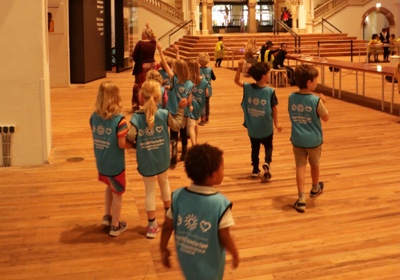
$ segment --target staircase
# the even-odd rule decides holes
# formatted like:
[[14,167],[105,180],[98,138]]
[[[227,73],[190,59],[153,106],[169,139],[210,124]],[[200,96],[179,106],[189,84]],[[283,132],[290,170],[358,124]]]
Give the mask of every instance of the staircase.
[[[223,39],[225,47],[231,50],[230,55],[233,55],[235,60],[243,58],[243,52],[244,44],[251,38],[256,38],[257,45],[261,47],[268,39],[274,43],[275,47],[279,47],[281,43],[287,43],[288,47],[288,53],[295,53],[294,38],[289,34],[284,34],[276,35],[265,33],[233,33],[231,34],[223,34]],[[299,34],[301,43],[300,52],[301,54],[318,56],[318,42],[329,41],[353,40],[353,56],[361,55],[366,56],[366,41],[357,39],[356,37],[350,37],[346,34],[341,33],[337,34]],[[214,60],[214,48],[220,34],[215,34],[211,35],[185,35],[174,43],[179,46],[181,59],[196,59],[199,52],[207,52],[212,60]],[[344,43],[332,42],[328,44],[320,44],[319,53],[320,57],[350,56],[350,42]],[[164,52],[165,55],[170,57],[175,58],[175,51],[168,47]]]

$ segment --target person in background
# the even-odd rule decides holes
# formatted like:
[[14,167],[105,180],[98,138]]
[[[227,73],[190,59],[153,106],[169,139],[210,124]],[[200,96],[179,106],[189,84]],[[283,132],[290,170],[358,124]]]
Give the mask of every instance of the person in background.
[[119,235],[127,229],[127,223],[124,221],[120,221],[120,217],[122,206],[122,196],[125,191],[126,186],[125,171],[125,148],[132,148],[132,145],[126,141],[126,137],[128,130],[126,119],[122,114],[122,102],[118,87],[114,82],[108,81],[103,81],[100,85],[98,91],[95,109],[90,118],[90,123],[94,146],[94,151],[98,173],[98,180],[106,184],[105,195],[105,212],[102,223],[109,228],[109,235],[115,237]]
[[290,139],[292,144],[296,167],[296,179],[298,194],[298,198],[293,207],[302,214],[306,209],[306,199],[304,195],[306,167],[308,161],[311,167],[312,186],[309,196],[314,199],[324,191],[324,183],[319,181],[320,169],[320,158],[322,149],[323,135],[321,120],[328,121],[329,117],[328,112],[324,104],[326,102],[323,94],[314,94],[313,92],[318,84],[318,70],[313,66],[305,64],[296,67],[295,72],[295,77],[299,90],[290,94],[288,105],[288,110],[292,126]]
[[200,65],[200,75],[208,81],[208,88],[206,93],[206,97],[205,104],[201,113],[201,120],[199,124],[200,126],[204,126],[205,124],[209,122],[210,110],[210,98],[213,94],[211,82],[216,80],[216,77],[214,73],[212,68],[207,66],[210,60],[208,53],[204,52],[200,52],[202,53],[199,53],[197,59]]
[[372,34],[371,38],[368,44],[367,57],[368,55],[368,62],[373,62],[370,58],[371,55],[375,56],[374,57],[374,62],[379,62],[378,55],[380,53],[381,49],[381,42],[380,42],[378,34]]
[[139,93],[141,86],[145,80],[146,73],[150,70],[155,68],[155,61],[154,57],[156,49],[156,36],[153,31],[147,23],[146,26],[143,30],[141,40],[137,42],[137,43],[132,54],[132,58],[135,63],[132,74],[135,78],[134,85],[132,91],[132,108],[133,112],[139,108]]
[[171,254],[168,245],[171,236],[174,231],[175,244],[180,266],[186,279],[195,280],[215,279],[222,280],[224,275],[226,250],[233,256],[232,266],[236,269],[239,265],[239,254],[229,229],[234,225],[231,209],[233,204],[214,187],[221,184],[224,177],[224,166],[223,151],[206,143],[199,145],[195,145],[189,149],[185,162],[185,172],[192,182],[190,186],[175,190],[172,194],[172,207],[167,211],[162,229],[160,245],[161,259],[164,266],[171,268],[170,258]]
[[396,54],[397,46],[395,46],[397,41],[395,36],[396,35],[392,34],[391,33],[389,41],[391,46],[390,49],[390,53],[391,55],[395,55]]
[[275,54],[280,50],[278,49],[273,50],[273,48],[272,50],[274,43],[273,45],[272,41],[268,40],[265,44],[261,49],[260,54],[258,58],[258,62],[266,62],[271,70],[273,66],[273,64],[272,64],[275,57]]
[[291,86],[295,85],[294,72],[293,68],[284,65],[284,60],[286,59],[287,51],[287,45],[286,43],[282,43],[280,48],[276,54],[272,63],[273,65],[273,69],[284,69],[288,72],[287,73],[289,80]]
[[[390,35],[388,31],[386,30],[389,28],[382,28],[382,30],[380,34],[379,33],[379,38],[382,44],[383,43],[385,45],[390,43],[389,38],[390,40]],[[383,48],[383,60],[385,61],[389,61],[389,47],[385,46]]]
[[223,38],[224,37],[220,36],[218,37],[218,41],[215,46],[215,51],[214,55],[215,61],[215,67],[221,67],[221,63],[225,55],[226,51],[226,49],[223,42]]

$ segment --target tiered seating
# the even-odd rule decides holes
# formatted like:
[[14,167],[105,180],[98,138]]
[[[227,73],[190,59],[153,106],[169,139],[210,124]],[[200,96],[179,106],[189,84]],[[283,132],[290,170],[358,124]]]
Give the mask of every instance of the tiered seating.
[[[180,53],[181,58],[185,59],[196,58],[199,52],[208,52],[212,61],[214,58],[214,48],[219,36],[223,36],[224,45],[233,51],[235,60],[239,59],[243,56],[239,50],[243,50],[244,44],[252,37],[256,38],[258,46],[260,46],[270,39],[278,48],[282,42],[288,43],[288,53],[295,53],[294,37],[287,33],[282,33],[279,35],[274,35],[270,33],[229,33],[227,34],[199,35],[186,35],[179,39],[175,44],[179,45]],[[299,34],[301,38],[300,40],[301,44],[300,50],[301,54],[318,56],[318,41],[330,41],[353,40],[353,55],[358,56],[360,54],[365,56],[366,52],[366,47],[367,42],[347,35],[342,33],[338,34]],[[341,56],[350,56],[350,42],[345,43],[332,43],[320,44],[320,56],[324,57]],[[164,52],[166,56],[175,57],[175,51],[168,48]]]

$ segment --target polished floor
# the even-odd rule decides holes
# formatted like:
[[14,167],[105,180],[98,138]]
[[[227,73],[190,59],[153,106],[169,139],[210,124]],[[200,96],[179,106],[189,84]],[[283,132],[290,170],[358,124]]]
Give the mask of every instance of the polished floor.
[[[210,123],[200,129],[199,140],[223,148],[225,160],[225,177],[222,185],[216,187],[233,202],[233,215],[236,223],[231,230],[240,254],[240,267],[235,270],[231,268],[231,258],[228,254],[224,279],[308,279],[391,280],[400,278],[400,178],[400,149],[399,96],[395,95],[395,113],[391,114],[329,97],[326,104],[330,114],[330,120],[323,124],[324,134],[320,179],[325,182],[325,192],[316,199],[308,199],[306,213],[296,213],[292,206],[297,197],[294,162],[290,140],[290,123],[287,111],[287,97],[297,87],[277,88],[276,92],[279,102],[279,120],[284,128],[281,133],[275,133],[271,181],[265,184],[251,177],[250,144],[246,131],[242,125],[243,117],[241,110],[242,90],[233,83],[235,72],[227,68],[224,60],[223,67],[214,69],[217,79],[213,84],[214,94],[211,100]],[[69,88],[51,89],[52,121],[52,150],[48,165],[0,168],[0,241],[0,279],[139,279],[182,279],[172,241],[170,247],[173,253],[171,269],[164,268],[160,261],[159,236],[152,240],[145,239],[146,216],[144,206],[144,185],[136,169],[135,150],[128,150],[126,164],[128,184],[123,203],[122,218],[128,222],[128,230],[116,238],[109,237],[102,225],[104,186],[97,181],[89,121],[101,79],[84,85],[73,85]],[[133,78],[129,72],[108,73],[106,78],[116,81],[121,88],[126,117],[130,118],[130,97]],[[169,171],[171,190],[190,184],[183,170],[183,163],[179,162],[176,168]],[[368,84],[366,96],[380,100],[380,79],[371,75],[367,80]],[[354,72],[344,75],[343,87],[354,87]],[[163,222],[163,207],[157,192],[157,221]],[[308,188],[311,182],[307,173],[306,182]]]

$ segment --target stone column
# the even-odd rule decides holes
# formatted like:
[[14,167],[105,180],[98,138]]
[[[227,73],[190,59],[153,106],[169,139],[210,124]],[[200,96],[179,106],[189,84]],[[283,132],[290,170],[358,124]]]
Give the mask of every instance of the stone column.
[[[300,4],[299,4],[297,8],[298,8],[298,32],[301,33],[306,33],[306,9],[304,3]],[[307,1],[309,0],[305,0]]]
[[212,8],[214,5],[212,1],[211,3],[207,3],[207,22],[208,30],[209,34],[213,34],[214,32],[213,33],[212,18]]
[[206,35],[209,34],[208,25],[207,8],[207,0],[202,0],[202,35]]
[[298,21],[298,9],[297,5],[293,5],[291,6],[292,22],[292,28],[294,32],[298,32],[297,19]]
[[255,8],[257,4],[256,0],[249,0],[248,7],[248,12],[249,10],[248,17],[248,26],[247,31],[250,33],[256,33],[257,31],[256,21],[255,16]]
[[198,14],[199,16],[198,9],[198,0],[190,0],[190,12],[191,16],[190,18],[192,21],[191,27],[193,31],[193,34],[191,35],[199,34],[200,32],[198,22]]
[[306,32],[309,33],[314,33],[313,23],[314,19],[314,0],[307,0],[307,13],[306,28]]

